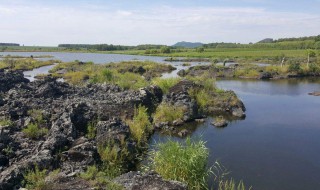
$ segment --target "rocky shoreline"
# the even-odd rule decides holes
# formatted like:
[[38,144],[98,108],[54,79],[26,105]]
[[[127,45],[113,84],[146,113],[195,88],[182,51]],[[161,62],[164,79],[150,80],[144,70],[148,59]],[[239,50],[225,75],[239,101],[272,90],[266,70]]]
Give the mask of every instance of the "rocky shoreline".
[[[98,146],[112,143],[117,145],[120,150],[125,148],[128,152],[124,167],[127,172],[132,170],[137,162],[137,158],[141,153],[125,121],[133,118],[135,108],[139,106],[145,106],[151,114],[163,101],[176,106],[184,106],[186,111],[182,120],[169,123],[154,124],[156,130],[161,130],[167,126],[178,126],[196,119],[203,118],[199,111],[197,103],[188,95],[188,88],[196,84],[189,81],[182,81],[170,89],[170,93],[165,96],[158,86],[150,86],[136,90],[124,90],[115,85],[104,84],[86,85],[81,87],[73,86],[63,82],[58,82],[52,78],[46,78],[32,82],[24,78],[22,72],[1,71],[0,73],[0,119],[11,121],[6,125],[0,125],[0,189],[10,189],[21,186],[25,172],[31,168],[37,167],[51,171],[59,168],[59,176],[52,181],[53,186],[63,189],[73,189],[74,182],[78,181],[76,189],[88,189],[92,186],[82,179],[78,178],[79,174],[85,171],[88,166],[99,164],[101,159],[98,153]],[[130,189],[134,189],[138,186],[142,189],[181,189],[186,189],[186,185],[176,182],[163,180],[159,175],[151,172],[146,174],[134,173],[126,174],[114,181]],[[241,101],[235,105],[230,106],[230,102],[226,100],[211,108],[211,112],[225,112],[240,118],[245,116],[245,107]],[[37,122],[41,123],[39,130],[46,130],[49,132],[31,139],[23,131],[29,124]],[[87,124],[94,121],[96,122],[97,135],[93,138],[88,138]]]
[[243,75],[237,76],[236,72],[240,70],[242,66],[236,65],[235,65],[227,67],[217,67],[214,65],[203,65],[199,66],[193,66],[186,70],[182,69],[177,73],[180,77],[193,76],[200,76],[204,74],[204,73],[208,73],[210,77],[221,78],[230,78],[251,79],[257,79],[259,80],[270,79],[274,80],[279,79],[298,78],[309,77],[319,77],[320,73],[315,72],[307,73],[289,72],[285,74],[280,73],[275,71],[266,71],[263,67],[259,68],[251,68],[249,69],[254,70],[258,71],[253,76]]

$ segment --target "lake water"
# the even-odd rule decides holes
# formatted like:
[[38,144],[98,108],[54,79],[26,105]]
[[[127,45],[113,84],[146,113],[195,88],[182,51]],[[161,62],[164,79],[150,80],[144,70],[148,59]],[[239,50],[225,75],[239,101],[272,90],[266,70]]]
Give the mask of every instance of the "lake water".
[[[64,62],[70,62],[76,60],[87,62],[91,61],[97,64],[101,64],[114,62],[129,61],[137,60],[144,61],[154,61],[154,62],[170,64],[178,69],[170,73],[166,73],[163,77],[172,77],[177,76],[177,72],[182,69],[186,69],[192,66],[201,64],[203,65],[211,63],[206,62],[188,62],[191,66],[183,66],[183,62],[173,62],[163,61],[167,57],[147,56],[131,55],[113,54],[109,54],[87,53],[77,53],[55,52],[0,52],[0,56],[4,56],[8,55],[30,57],[31,55],[35,56],[39,56],[50,55],[54,57],[50,58],[37,58],[40,60],[48,60],[53,59],[60,60]],[[42,73],[46,75],[52,66],[47,67],[39,68],[29,71],[24,72],[29,80],[33,81],[35,76]]]
[[[203,140],[207,141],[207,145],[210,150],[210,164],[213,164],[215,160],[219,160],[232,173],[228,176],[238,180],[243,179],[245,183],[253,186],[253,189],[266,190],[286,190],[319,189],[320,183],[320,97],[308,96],[308,92],[320,91],[320,79],[307,79],[303,80],[294,79],[290,80],[265,81],[249,80],[223,80],[217,81],[217,85],[222,88],[234,90],[243,101],[247,109],[247,116],[245,120],[233,121],[225,128],[216,128],[211,125],[213,118],[209,118],[205,123],[198,126],[192,135],[193,139],[201,136]],[[155,134],[151,142],[160,141],[165,141],[169,138],[160,134]]]
[[[191,138],[197,138],[200,136],[205,140],[210,151],[209,164],[213,164],[218,159],[223,165],[231,171],[230,177],[240,180],[243,179],[246,184],[252,185],[254,189],[265,190],[284,190],[319,189],[320,183],[320,97],[308,96],[308,92],[320,91],[320,79],[291,79],[289,80],[263,81],[253,80],[221,80],[217,81],[217,85],[222,88],[234,90],[243,101],[247,109],[247,116],[245,120],[233,121],[225,128],[216,128],[211,125],[213,118],[209,117],[204,124],[190,124],[194,132]],[[6,53],[0,52],[0,56],[9,54],[25,56],[36,55],[53,55],[55,59],[66,61],[78,60],[83,61],[92,61],[96,63],[103,63],[135,60],[150,60],[158,62],[165,62],[163,57],[121,55],[107,54],[40,52],[12,52]],[[160,141],[166,141],[168,137],[157,133],[152,137],[151,142]],[[166,62],[175,66],[179,69],[172,73],[164,77],[174,76],[178,70],[184,68],[181,62]],[[49,68],[48,67],[36,69],[39,74],[46,72]],[[200,63],[195,62],[190,65],[195,65]],[[179,138],[171,137],[177,140],[182,140]]]

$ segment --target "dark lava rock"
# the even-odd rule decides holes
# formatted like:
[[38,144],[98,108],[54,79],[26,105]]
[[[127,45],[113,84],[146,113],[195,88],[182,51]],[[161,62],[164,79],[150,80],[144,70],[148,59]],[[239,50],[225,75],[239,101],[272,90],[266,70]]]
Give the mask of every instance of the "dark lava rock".
[[[188,93],[189,88],[197,87],[197,86],[194,82],[187,80],[183,80],[178,83],[169,89],[169,94],[165,96],[163,101],[166,103],[173,105],[177,107],[183,107],[185,111],[184,115],[183,122],[190,121],[200,117],[198,106],[196,101],[192,99]],[[182,123],[181,121],[176,121],[175,123],[179,125],[183,124]]]
[[23,72],[21,71],[8,71],[0,70],[0,92],[5,92],[9,90],[15,86],[16,85],[22,83],[28,83],[29,81],[28,79],[24,78]]
[[188,135],[189,133],[190,132],[186,129],[181,130],[178,134],[180,137],[184,137]]
[[111,142],[117,143],[120,144],[121,142],[122,141],[128,139],[130,134],[130,130],[128,125],[124,124],[121,120],[117,119],[111,119],[113,120],[106,121],[102,121],[98,122],[97,126],[97,132],[96,141],[98,145],[105,145]]
[[126,190],[178,190],[186,190],[187,186],[181,182],[164,180],[161,176],[154,172],[150,172],[143,174],[139,172],[129,172],[118,177],[114,180],[115,182],[124,186]]
[[7,166],[9,163],[9,159],[4,155],[0,153],[0,167]]
[[263,72],[262,74],[261,72],[258,78],[259,79],[263,79],[261,80],[265,79],[268,79],[273,78],[273,75],[269,72]]
[[314,92],[310,93],[307,94],[315,96],[320,96],[320,92]]
[[216,127],[226,127],[228,124],[226,120],[222,117],[220,117],[217,119],[213,122],[212,121],[212,125],[214,125]]

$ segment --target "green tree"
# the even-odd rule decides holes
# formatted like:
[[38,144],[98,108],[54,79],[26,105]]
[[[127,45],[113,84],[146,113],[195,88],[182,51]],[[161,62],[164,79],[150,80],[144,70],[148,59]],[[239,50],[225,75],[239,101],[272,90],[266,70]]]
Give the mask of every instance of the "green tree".
[[202,47],[200,47],[195,50],[200,53],[204,52],[204,48]]
[[170,47],[166,46],[162,46],[164,47],[161,47],[160,52],[163,53],[170,53],[171,51]]

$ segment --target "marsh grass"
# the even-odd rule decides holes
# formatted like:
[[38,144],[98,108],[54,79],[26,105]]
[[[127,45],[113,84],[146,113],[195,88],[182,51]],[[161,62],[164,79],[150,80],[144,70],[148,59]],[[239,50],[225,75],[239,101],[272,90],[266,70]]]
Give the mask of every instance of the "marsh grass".
[[181,79],[177,78],[154,78],[151,83],[154,85],[155,85],[159,86],[162,90],[164,94],[167,94],[168,93],[170,88],[177,84]]
[[209,152],[205,145],[205,141],[193,141],[188,137],[185,142],[181,143],[179,142],[169,141],[165,143],[161,143],[157,144],[156,149],[151,154],[151,168],[160,174],[163,178],[167,179],[180,181],[188,184],[189,189],[207,189],[208,187],[207,180],[211,173],[211,170],[207,168],[207,163]]
[[163,103],[159,105],[156,110],[153,117],[154,121],[154,123],[167,122],[172,122],[178,119],[183,119],[185,108],[184,107],[180,107],[165,103]]
[[149,122],[149,117],[147,112],[147,108],[145,108],[144,106],[140,106],[137,108],[135,108],[134,115],[133,119],[126,122],[129,125],[130,131],[133,137],[140,145],[143,143],[147,142],[148,137],[152,131],[152,128],[153,130],[150,120]]

